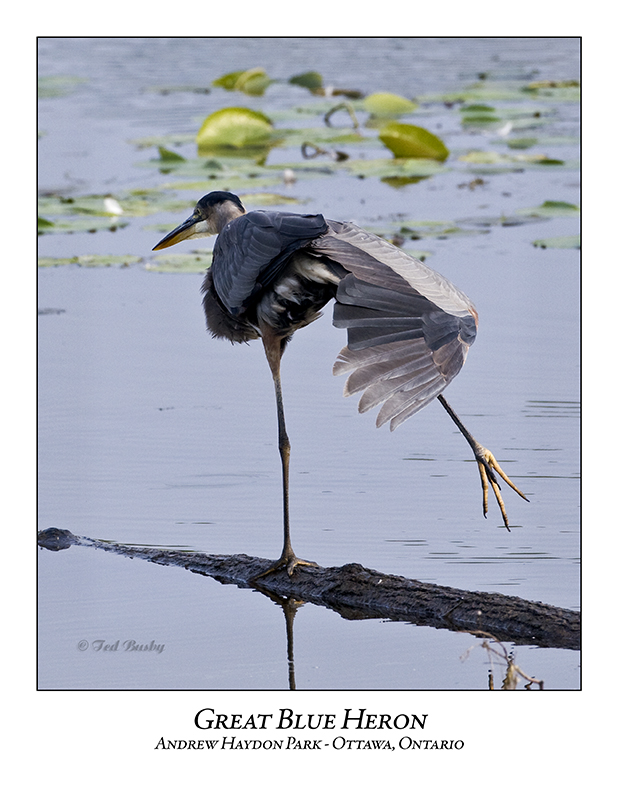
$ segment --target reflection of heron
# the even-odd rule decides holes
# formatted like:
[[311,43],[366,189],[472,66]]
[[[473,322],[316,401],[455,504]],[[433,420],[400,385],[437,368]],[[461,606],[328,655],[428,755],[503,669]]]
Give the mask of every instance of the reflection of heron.
[[313,564],[296,558],[290,540],[288,483],[290,444],[286,431],[280,377],[281,356],[293,333],[316,319],[326,302],[335,298],[333,325],[348,329],[348,344],[340,353],[332,371],[336,374],[351,371],[344,390],[346,395],[363,390],[359,406],[361,413],[383,402],[376,425],[389,421],[391,430],[437,397],[470,444],[479,468],[483,491],[483,513],[487,513],[488,486],[492,487],[508,530],[508,521],[494,470],[521,496],[525,497],[503,472],[493,455],[470,435],[441,394],[462,367],[469,347],[475,339],[478,316],[470,300],[446,279],[396,247],[350,223],[325,220],[323,216],[260,211],[246,212],[238,197],[228,192],[211,192],[198,202],[192,215],[157,244],[154,251],[185,240],[217,234],[212,265],[203,283],[206,324],[214,336],[241,343],[261,337],[275,385],[283,479],[284,542],[282,555],[263,575],[285,566],[291,576],[296,566]]

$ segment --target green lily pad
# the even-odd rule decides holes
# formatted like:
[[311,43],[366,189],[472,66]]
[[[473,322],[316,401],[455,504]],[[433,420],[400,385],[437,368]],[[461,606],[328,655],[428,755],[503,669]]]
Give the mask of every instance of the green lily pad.
[[269,77],[264,68],[258,67],[253,69],[231,72],[213,81],[212,85],[216,87],[221,87],[229,91],[241,91],[248,95],[259,96],[263,95],[265,90],[273,81]]
[[241,107],[228,107],[214,112],[205,119],[197,135],[197,141],[199,152],[215,151],[219,148],[240,150],[250,148],[262,148],[272,144],[274,128],[270,119],[260,112]]
[[38,79],[38,98],[50,98],[64,96],[75,90],[79,84],[85,82],[84,78],[73,76],[64,76],[59,75],[55,76],[43,76]]
[[440,94],[430,94],[419,97],[419,102],[426,103],[448,103],[491,104],[499,101],[512,102],[520,102],[526,99],[534,98],[535,102],[578,102],[580,90],[578,86],[571,86],[539,87],[534,84],[530,85],[524,81],[512,80],[482,80],[461,90]]
[[195,142],[195,136],[191,134],[170,134],[161,136],[156,135],[138,138],[129,140],[129,143],[134,145],[140,149],[144,149],[161,146],[167,148]]
[[419,158],[395,158],[391,159],[356,159],[342,162],[343,168],[360,177],[400,178],[411,177],[428,177],[446,171],[446,167],[434,160]]
[[581,245],[580,240],[580,234],[553,237],[533,241],[534,246],[544,249],[551,248],[580,249]]
[[517,138],[510,139],[506,142],[507,146],[511,149],[527,149],[537,144],[539,139],[532,137],[521,137]]
[[118,266],[125,267],[140,262],[143,258],[133,255],[116,255],[84,254],[79,256],[50,258],[48,257],[42,257],[38,259],[38,266],[42,268],[70,265],[77,265],[83,267],[101,267]]
[[273,193],[253,193],[251,194],[243,194],[240,198],[243,204],[251,206],[255,208],[260,208],[266,206],[298,204],[300,201],[298,199],[284,195]]
[[472,164],[487,165],[500,165],[517,164],[521,165],[530,164],[540,164],[561,165],[565,164],[562,160],[549,158],[547,155],[535,153],[525,154],[507,154],[494,151],[471,151],[458,157],[460,161]]
[[580,213],[580,208],[576,205],[560,201],[545,201],[542,205],[537,207],[517,210],[517,214],[552,218],[557,217],[579,217]]
[[171,273],[200,274],[205,272],[210,266],[212,262],[212,250],[204,250],[193,251],[189,253],[170,253],[163,255],[154,256],[145,264],[145,268],[149,271]]
[[176,212],[183,209],[183,202],[170,197],[166,192],[153,189],[138,189],[112,197],[108,195],[87,195],[71,197],[64,197],[56,195],[40,197],[38,202],[40,215],[49,222],[51,220],[56,227],[61,221],[68,222],[74,218],[91,218],[80,224],[80,229],[91,224],[93,218],[107,216],[113,224],[117,224],[117,217],[141,217],[164,211]]
[[159,156],[160,160],[166,162],[183,162],[187,160],[183,156],[160,145],[158,146]]
[[390,241],[395,241],[399,239],[416,241],[429,238],[440,239],[450,238],[454,236],[466,236],[482,234],[489,231],[476,229],[465,229],[455,222],[439,220],[396,220],[385,229],[382,225],[380,229],[370,226],[365,226],[371,231]]
[[522,87],[521,91],[535,96],[535,98],[545,98],[560,102],[578,102],[580,99],[580,82],[577,80],[560,80],[556,81],[546,80],[532,82]]
[[418,106],[418,104],[399,95],[388,92],[374,93],[365,98],[362,105],[365,110],[375,117],[391,117],[398,116],[413,112]]
[[482,113],[494,113],[496,110],[494,106],[490,106],[485,104],[475,103],[465,104],[460,108],[461,112],[465,114]]
[[420,127],[392,121],[380,129],[379,137],[382,141],[393,153],[396,158],[418,158],[431,159],[442,162],[448,158],[449,152],[441,139],[425,129]]
[[295,76],[289,79],[289,83],[293,85],[297,85],[312,91],[322,88],[323,84],[322,76],[319,72],[313,71],[309,71]]
[[210,94],[210,89],[200,85],[156,85],[154,86],[146,87],[143,91],[162,95],[166,95],[178,93]]
[[460,109],[462,116],[462,125],[467,126],[480,126],[493,125],[494,123],[501,122],[501,118],[494,107],[489,105],[477,103],[463,105]]
[[111,218],[103,218],[92,217],[88,218],[77,218],[70,220],[59,220],[55,222],[52,228],[38,229],[38,234],[85,233],[96,233],[97,231],[106,230],[112,232],[126,227],[129,223],[128,221],[120,222],[117,217]]

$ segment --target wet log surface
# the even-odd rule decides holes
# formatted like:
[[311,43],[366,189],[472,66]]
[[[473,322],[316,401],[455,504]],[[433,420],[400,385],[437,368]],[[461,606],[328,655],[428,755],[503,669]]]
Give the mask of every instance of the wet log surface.
[[161,565],[181,567],[224,583],[231,583],[268,594],[326,606],[348,619],[383,618],[440,628],[486,634],[515,644],[568,649],[580,649],[580,616],[577,612],[502,594],[463,590],[426,583],[403,577],[383,574],[355,563],[326,568],[320,566],[299,568],[291,578],[284,569],[259,579],[254,578],[271,565],[271,561],[242,554],[232,555],[212,555],[193,552],[129,546],[75,535],[66,530],[50,528],[39,533],[39,545],[50,550],[62,550],[75,545],[92,547],[127,557],[144,559]]

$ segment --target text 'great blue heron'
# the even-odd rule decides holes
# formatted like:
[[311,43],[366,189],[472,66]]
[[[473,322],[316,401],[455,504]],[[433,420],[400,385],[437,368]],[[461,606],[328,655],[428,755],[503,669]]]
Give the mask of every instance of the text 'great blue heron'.
[[203,283],[203,302],[208,328],[214,336],[241,343],[261,337],[275,385],[278,420],[279,446],[283,475],[284,544],[281,557],[258,578],[285,566],[291,576],[297,565],[315,565],[297,558],[291,546],[289,522],[289,470],[290,442],[286,431],[280,376],[281,355],[294,332],[315,320],[326,303],[335,298],[333,324],[348,331],[348,344],[340,352],[333,369],[335,375],[351,371],[344,389],[346,396],[363,390],[359,406],[361,413],[382,403],[376,425],[390,422],[391,430],[437,397],[471,446],[480,471],[483,493],[483,514],[487,515],[488,489],[491,484],[507,530],[509,526],[495,471],[523,498],[527,499],[502,470],[493,455],[470,435],[441,394],[460,370],[476,335],[478,316],[470,300],[448,280],[398,248],[348,222],[325,220],[323,216],[267,211],[246,212],[238,196],[218,190],[200,198],[191,217],[163,238],[153,249],[160,250],[182,241],[217,234],[212,263]]

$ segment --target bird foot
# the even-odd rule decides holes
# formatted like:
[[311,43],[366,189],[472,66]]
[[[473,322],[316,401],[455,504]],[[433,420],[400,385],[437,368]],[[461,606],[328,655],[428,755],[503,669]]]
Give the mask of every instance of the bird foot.
[[473,449],[479,470],[483,492],[483,513],[486,518],[488,507],[488,494],[490,484],[500,509],[505,527],[510,531],[510,529],[505,507],[502,499],[499,485],[496,477],[496,473],[518,494],[525,500],[529,502],[528,498],[519,490],[502,469],[492,453],[486,448],[477,443]]
[[311,566],[315,567],[319,566],[317,563],[300,559],[292,552],[286,553],[284,552],[280,558],[264,571],[256,576],[253,580],[256,580],[264,577],[277,571],[283,567],[285,567],[289,576],[292,576],[296,567],[301,566]]

